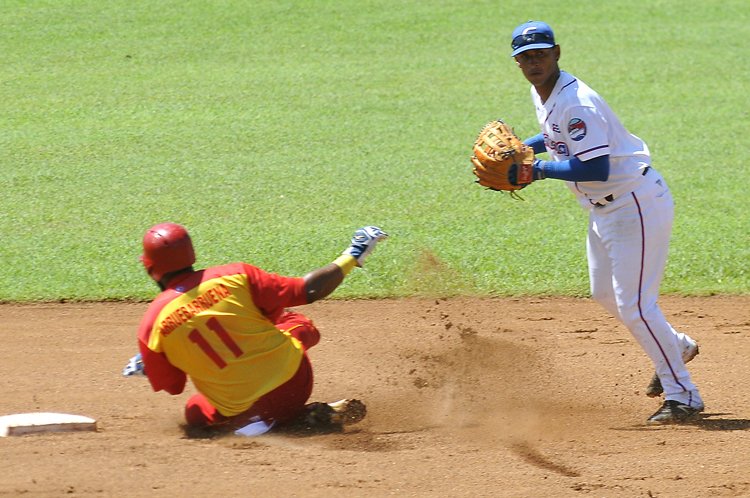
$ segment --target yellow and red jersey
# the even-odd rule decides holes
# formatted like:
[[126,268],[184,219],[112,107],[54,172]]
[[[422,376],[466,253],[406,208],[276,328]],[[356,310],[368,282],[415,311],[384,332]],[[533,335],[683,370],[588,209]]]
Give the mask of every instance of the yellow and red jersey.
[[223,416],[232,416],[247,410],[255,400],[291,379],[299,367],[304,351],[298,340],[280,331],[274,324],[286,307],[306,304],[305,284],[303,278],[291,278],[269,273],[248,264],[237,263],[211,268],[177,277],[151,304],[140,325],[139,342],[147,375],[155,391],[164,390],[174,395],[184,391],[187,373],[196,387]]

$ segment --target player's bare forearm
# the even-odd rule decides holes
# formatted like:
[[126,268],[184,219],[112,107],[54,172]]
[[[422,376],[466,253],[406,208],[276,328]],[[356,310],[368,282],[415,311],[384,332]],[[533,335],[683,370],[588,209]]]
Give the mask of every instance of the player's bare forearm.
[[332,293],[343,281],[345,276],[342,268],[332,263],[315,270],[307,274],[303,277],[305,281],[305,288],[308,304],[326,297]]

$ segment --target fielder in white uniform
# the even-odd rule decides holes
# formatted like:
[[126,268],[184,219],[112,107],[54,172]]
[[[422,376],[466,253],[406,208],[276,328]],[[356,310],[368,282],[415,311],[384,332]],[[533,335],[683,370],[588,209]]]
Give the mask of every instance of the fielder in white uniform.
[[697,344],[686,335],[675,331],[660,311],[657,300],[667,258],[674,213],[674,204],[665,180],[652,168],[649,149],[642,140],[628,132],[604,100],[579,79],[559,69],[560,47],[555,41],[552,29],[543,22],[531,21],[517,27],[512,36],[512,55],[525,76],[532,84],[531,93],[542,133],[524,141],[537,153],[548,152],[551,161],[535,160],[534,179],[552,178],[565,180],[582,207],[589,212],[587,250],[592,296],[624,324],[654,363],[656,373],[646,393],[652,397],[665,393],[665,404],[646,422],[652,424],[679,423],[695,416],[705,408],[685,366],[698,352]]

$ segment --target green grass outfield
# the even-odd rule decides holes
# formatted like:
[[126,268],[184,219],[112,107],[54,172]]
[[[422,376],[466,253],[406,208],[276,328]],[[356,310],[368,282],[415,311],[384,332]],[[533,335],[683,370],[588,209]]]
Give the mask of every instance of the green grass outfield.
[[3,34],[0,38],[0,301],[79,299],[150,299],[158,291],[138,262],[142,233],[163,220],[184,224],[194,237],[199,267],[242,261],[285,275],[299,276],[333,260],[347,245],[353,230],[373,223],[391,235],[333,296],[338,298],[406,296],[588,294],[585,248],[586,215],[562,182],[549,180],[523,190],[523,203],[474,185],[469,159],[471,145],[483,124],[499,117],[511,123],[522,138],[539,132],[526,81],[509,56],[509,35],[515,26],[532,18],[550,22],[562,47],[561,65],[600,92],[631,131],[649,143],[656,168],[668,179],[677,207],[671,251],[662,291],[681,294],[748,293],[750,272],[748,143],[750,68],[750,6],[746,0],[698,1],[668,0],[549,1],[243,0],[107,0],[6,0],[0,4]]

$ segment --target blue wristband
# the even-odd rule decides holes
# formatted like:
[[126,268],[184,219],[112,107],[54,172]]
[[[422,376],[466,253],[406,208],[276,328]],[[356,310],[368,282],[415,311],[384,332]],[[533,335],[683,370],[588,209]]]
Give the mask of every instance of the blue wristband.
[[535,159],[533,166],[533,181],[542,180],[546,178],[545,167],[546,161],[538,160],[540,159]]

